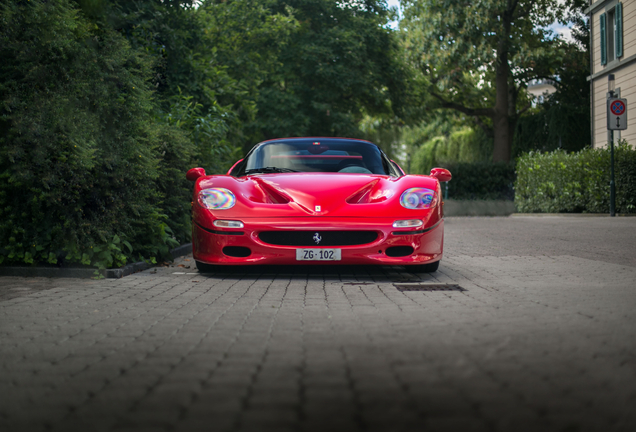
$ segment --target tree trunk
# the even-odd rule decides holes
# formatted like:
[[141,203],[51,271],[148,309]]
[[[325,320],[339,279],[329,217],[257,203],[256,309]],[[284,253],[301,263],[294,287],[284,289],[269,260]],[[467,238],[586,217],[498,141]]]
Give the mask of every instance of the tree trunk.
[[494,137],[493,162],[510,162],[510,150],[512,137],[510,133],[509,122],[509,87],[508,74],[509,76],[508,54],[505,48],[501,46],[500,42],[500,50],[498,54],[496,73],[496,101],[494,109],[493,123]]
[[493,118],[494,139],[493,162],[510,162],[512,135],[510,129],[510,107],[511,99],[509,78],[510,72],[510,67],[508,61],[509,37],[511,26],[511,19],[514,8],[509,10],[502,14],[503,26],[504,31],[499,40],[497,52],[495,86],[496,84],[496,99]]
[[510,162],[510,144],[509,123],[507,113],[495,113],[494,124],[494,139],[493,162]]

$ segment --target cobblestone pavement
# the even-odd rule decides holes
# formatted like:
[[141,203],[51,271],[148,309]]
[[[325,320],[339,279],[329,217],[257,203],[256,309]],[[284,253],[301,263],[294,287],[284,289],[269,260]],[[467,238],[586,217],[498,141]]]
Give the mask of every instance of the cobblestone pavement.
[[[0,277],[0,431],[515,431],[636,431],[636,218],[446,218],[446,254],[438,273],[417,276],[401,268],[327,267],[284,267],[233,269],[212,275],[197,274],[191,257],[115,281]],[[394,283],[458,283],[464,291],[399,291]]]

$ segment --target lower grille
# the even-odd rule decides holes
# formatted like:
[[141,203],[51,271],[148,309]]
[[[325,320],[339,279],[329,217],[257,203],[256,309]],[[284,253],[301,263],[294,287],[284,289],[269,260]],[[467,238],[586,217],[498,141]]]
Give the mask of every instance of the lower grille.
[[378,233],[373,231],[267,231],[259,233],[259,239],[264,242],[272,245],[295,246],[312,246],[316,247],[329,246],[344,246],[368,244],[374,241],[378,238]]

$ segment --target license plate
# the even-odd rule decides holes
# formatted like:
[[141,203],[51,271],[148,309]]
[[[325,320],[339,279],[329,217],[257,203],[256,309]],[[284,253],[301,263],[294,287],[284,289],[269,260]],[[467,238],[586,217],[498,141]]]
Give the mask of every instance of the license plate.
[[296,257],[297,261],[341,261],[341,249],[296,249]]

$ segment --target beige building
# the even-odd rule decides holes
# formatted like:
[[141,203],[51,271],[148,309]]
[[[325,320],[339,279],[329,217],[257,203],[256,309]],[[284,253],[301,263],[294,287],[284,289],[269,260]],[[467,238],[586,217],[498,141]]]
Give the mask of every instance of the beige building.
[[608,146],[608,136],[606,110],[606,104],[608,89],[608,74],[615,74],[615,87],[620,97],[627,99],[628,111],[627,110],[628,128],[622,131],[615,131],[614,136],[615,143],[620,138],[627,140],[631,145],[636,144],[636,0],[590,0],[590,6],[585,10],[591,19],[591,74],[589,78],[591,89],[591,129],[592,145],[596,148]]

